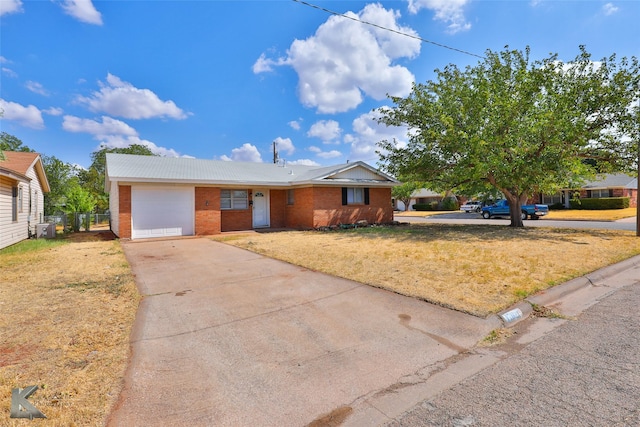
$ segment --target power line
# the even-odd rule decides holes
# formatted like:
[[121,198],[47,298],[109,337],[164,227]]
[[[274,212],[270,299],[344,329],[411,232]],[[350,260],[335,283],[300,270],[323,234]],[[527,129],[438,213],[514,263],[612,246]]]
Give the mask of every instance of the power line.
[[408,37],[443,48],[467,55],[482,59],[486,59],[484,57],[470,52],[435,42],[416,36],[369,22],[365,21],[337,12],[325,8],[300,0],[293,0],[293,1],[325,12],[333,15],[338,16],[358,22],[400,35]]

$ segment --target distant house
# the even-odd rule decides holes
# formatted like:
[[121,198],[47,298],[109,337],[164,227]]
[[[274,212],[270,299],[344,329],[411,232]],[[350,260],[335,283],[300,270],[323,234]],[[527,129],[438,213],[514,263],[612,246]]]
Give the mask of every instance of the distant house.
[[554,195],[541,195],[540,202],[551,205],[556,204],[561,204],[568,208],[570,207],[569,203],[575,192],[579,192],[581,198],[597,198],[620,197],[630,197],[630,207],[637,207],[638,195],[638,179],[625,174],[603,174],[595,180],[587,182],[579,188],[568,189],[564,189]]
[[121,238],[137,239],[168,236],[207,235],[230,231],[272,228],[308,229],[341,224],[352,224],[363,219],[369,223],[385,223],[393,221],[393,209],[391,203],[391,188],[400,183],[365,163],[357,162],[325,167],[263,163],[232,162],[196,159],[130,155],[109,153],[106,157],[106,172],[105,189],[110,195],[111,230]]
[[35,233],[37,223],[42,222],[44,213],[44,193],[50,191],[49,185],[41,158],[39,153],[3,151],[0,160],[0,249],[26,239]]
[[[429,204],[434,202],[438,203],[442,201],[443,197],[442,193],[438,193],[428,189],[420,189],[411,194],[411,198],[409,202],[409,208],[406,210],[413,210],[413,206],[416,204]],[[404,202],[397,200],[395,203],[395,208],[400,211],[404,211],[405,209]]]

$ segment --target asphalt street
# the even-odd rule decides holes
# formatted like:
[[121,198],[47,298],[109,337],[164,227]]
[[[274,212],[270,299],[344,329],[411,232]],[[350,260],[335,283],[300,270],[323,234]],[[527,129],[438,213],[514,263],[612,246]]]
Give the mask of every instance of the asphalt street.
[[[508,356],[495,364],[432,398],[419,403],[411,410],[386,425],[395,427],[434,426],[640,426],[640,316],[638,309],[640,302],[640,281],[636,269],[632,278],[636,283],[617,290],[601,300],[574,319],[529,319],[514,329],[521,332],[511,337],[508,343],[492,348],[492,352],[505,352]],[[519,343],[519,335],[541,321],[555,329],[526,344]]]
[[[537,220],[524,220],[525,227],[555,227],[559,228],[600,229],[636,231],[636,217],[615,221],[582,221],[552,220],[544,218]],[[455,212],[441,215],[422,217],[398,216],[394,219],[401,222],[420,223],[472,224],[503,225],[508,225],[510,220],[499,218],[483,219],[480,214],[470,213],[468,214]]]

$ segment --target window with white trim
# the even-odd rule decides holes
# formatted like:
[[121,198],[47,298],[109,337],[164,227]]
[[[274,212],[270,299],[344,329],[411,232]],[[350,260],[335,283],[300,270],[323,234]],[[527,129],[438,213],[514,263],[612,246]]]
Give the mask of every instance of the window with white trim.
[[610,197],[610,194],[608,189],[593,189],[595,190],[591,190],[591,198],[606,198]]
[[221,194],[220,205],[221,210],[237,210],[248,209],[248,190],[221,190]]
[[18,210],[21,214],[23,211],[23,190],[22,186],[19,186],[18,189]]

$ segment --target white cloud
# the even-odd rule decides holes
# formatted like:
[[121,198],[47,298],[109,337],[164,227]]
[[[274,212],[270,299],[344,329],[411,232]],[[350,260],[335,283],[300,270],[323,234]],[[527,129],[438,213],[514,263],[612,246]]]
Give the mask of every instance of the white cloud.
[[45,96],[49,96],[49,92],[43,87],[43,85],[37,82],[32,81],[28,81],[25,83],[25,87],[32,92]]
[[187,157],[191,158],[191,156],[181,156],[179,153],[172,149],[161,147],[150,141],[141,139],[136,136],[108,135],[110,136],[103,136],[99,138],[100,142],[98,149],[105,148],[125,148],[134,144],[146,146],[154,154],[166,157]]
[[337,150],[325,151],[315,146],[310,146],[309,145],[308,150],[314,153],[318,157],[325,159],[329,159],[338,157],[343,156],[341,152]]
[[383,124],[379,124],[376,120],[380,115],[376,110],[362,115],[353,120],[352,126],[354,134],[345,135],[345,142],[351,144],[350,157],[355,160],[371,161],[379,159],[376,150],[378,150],[377,143],[383,140],[396,140],[402,144],[406,143],[407,137],[407,127],[388,127]]
[[221,156],[221,160],[228,161],[238,161],[255,162],[259,163],[263,161],[257,147],[249,143],[244,143],[241,147],[232,149],[231,158],[225,155]]
[[320,139],[325,143],[340,142],[336,141],[340,138],[342,131],[338,122],[334,120],[322,120],[313,124],[307,133],[307,136],[312,137],[316,137]]
[[0,0],[0,16],[7,14],[14,13],[18,13],[22,12],[22,2],[19,0]]
[[435,12],[434,19],[445,22],[448,26],[447,32],[453,34],[462,31],[466,31],[471,28],[471,24],[466,19],[464,13],[464,7],[470,0],[409,0],[408,8],[411,13],[416,14],[422,9],[428,9]]
[[4,57],[5,56],[0,55],[0,63],[10,63],[10,61]]
[[618,12],[619,8],[612,3],[605,3],[607,4],[603,5],[603,11],[606,16],[609,16],[617,12]]
[[81,118],[69,115],[64,116],[62,126],[64,130],[76,133],[88,133],[97,137],[97,139],[106,138],[111,135],[132,136],[139,136],[136,130],[127,124],[119,120],[111,118],[107,116],[103,116],[101,122],[94,120]]
[[[261,55],[254,66],[255,73],[271,70],[275,66],[288,65],[294,68],[299,77],[298,90],[299,99],[305,106],[317,108],[319,113],[334,113],[348,111],[358,106],[363,100],[363,93],[377,100],[385,99],[387,94],[404,97],[410,93],[414,76],[407,68],[392,64],[392,60],[400,58],[413,58],[419,54],[422,43],[418,40],[386,31],[342,17],[332,16],[319,27],[314,35],[304,40],[295,40],[289,48],[287,57],[273,60]],[[384,9],[380,4],[370,4],[357,14],[350,12],[344,14],[349,16],[409,34],[418,35],[412,28],[398,26],[399,12]]]
[[300,130],[301,126],[300,122],[303,120],[301,119],[297,120],[291,121],[287,124],[293,129],[296,130]]
[[58,107],[51,107],[49,108],[41,111],[44,113],[53,116],[59,116],[63,114],[63,109]]
[[183,119],[187,117],[184,111],[177,107],[173,101],[163,101],[154,93],[148,89],[138,89],[131,84],[123,81],[116,76],[109,73],[107,76],[107,83],[98,82],[101,87],[100,91],[94,93],[89,97],[77,97],[77,102],[87,105],[91,111],[98,112],[104,112],[111,115],[132,119],[142,119],[168,117],[176,119]]
[[292,161],[288,161],[287,164],[294,165],[316,166],[320,166],[320,164],[312,160],[308,159],[297,159],[299,160]]
[[103,25],[101,14],[95,8],[91,0],[65,0],[60,4],[65,13],[83,22],[96,25]]
[[295,151],[295,147],[292,142],[290,138],[285,138],[277,137],[275,140],[276,145],[278,153],[283,153],[283,152],[289,155],[292,155]]
[[[2,72],[9,77],[14,78],[18,77],[17,73],[13,71],[13,70],[6,67],[2,67]],[[2,0],[0,0],[1,3]]]
[[1,119],[15,121],[23,126],[36,129],[40,129],[44,128],[44,122],[41,111],[33,105],[24,106],[20,104],[0,99],[0,110],[2,113]]

